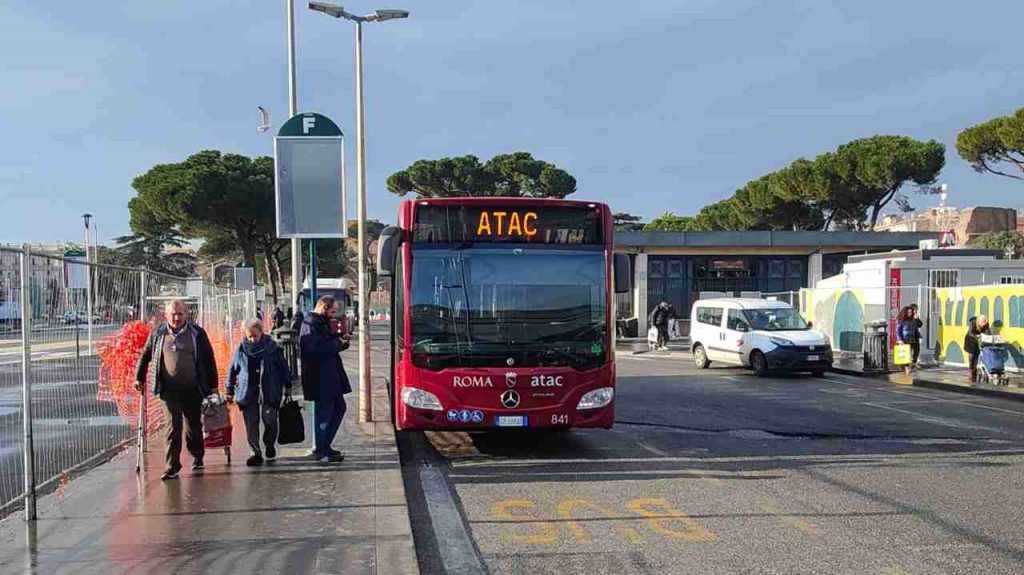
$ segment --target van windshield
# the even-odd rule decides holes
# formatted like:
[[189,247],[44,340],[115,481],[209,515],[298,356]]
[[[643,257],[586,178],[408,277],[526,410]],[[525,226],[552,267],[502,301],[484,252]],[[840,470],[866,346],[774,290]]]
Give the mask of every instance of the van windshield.
[[753,330],[775,331],[798,330],[805,330],[810,329],[804,320],[794,308],[775,308],[771,309],[752,309],[742,310]]

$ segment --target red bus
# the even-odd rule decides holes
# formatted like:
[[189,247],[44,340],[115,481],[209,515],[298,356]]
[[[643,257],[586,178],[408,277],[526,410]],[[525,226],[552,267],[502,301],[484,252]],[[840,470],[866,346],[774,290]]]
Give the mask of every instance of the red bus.
[[614,360],[614,294],[631,290],[630,262],[625,254],[613,254],[612,215],[607,205],[595,202],[518,198],[447,198],[402,201],[399,210],[399,226],[385,229],[379,242],[378,275],[390,280],[392,298],[390,403],[396,429],[484,430],[499,427],[612,427],[614,422],[615,365]]

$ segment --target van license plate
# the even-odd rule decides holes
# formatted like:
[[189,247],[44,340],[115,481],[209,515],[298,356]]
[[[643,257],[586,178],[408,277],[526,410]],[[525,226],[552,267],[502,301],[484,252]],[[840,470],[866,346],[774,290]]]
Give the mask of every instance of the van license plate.
[[820,355],[808,355],[807,357],[807,361],[819,361],[820,359]]
[[496,421],[496,425],[499,427],[526,427],[528,419],[527,416],[497,416]]

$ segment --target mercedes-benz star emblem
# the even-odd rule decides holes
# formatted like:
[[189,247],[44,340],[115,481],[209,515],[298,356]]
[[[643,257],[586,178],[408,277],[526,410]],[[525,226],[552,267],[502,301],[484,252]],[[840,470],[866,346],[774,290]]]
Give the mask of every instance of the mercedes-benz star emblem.
[[517,374],[513,372],[509,372],[505,374],[505,381],[508,387],[511,388],[515,387],[517,383]]
[[504,407],[510,409],[517,407],[520,403],[520,397],[518,393],[514,390],[508,390],[503,392],[501,396],[501,402]]

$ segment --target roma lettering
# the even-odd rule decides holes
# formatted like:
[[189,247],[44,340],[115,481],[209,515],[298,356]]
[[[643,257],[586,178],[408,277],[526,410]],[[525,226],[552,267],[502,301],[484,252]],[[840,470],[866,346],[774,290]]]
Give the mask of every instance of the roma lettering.
[[466,388],[479,387],[493,387],[492,379],[488,376],[453,376],[453,385],[456,387]]

